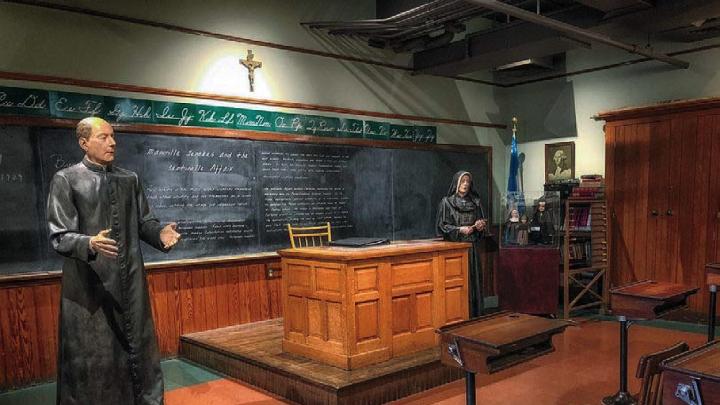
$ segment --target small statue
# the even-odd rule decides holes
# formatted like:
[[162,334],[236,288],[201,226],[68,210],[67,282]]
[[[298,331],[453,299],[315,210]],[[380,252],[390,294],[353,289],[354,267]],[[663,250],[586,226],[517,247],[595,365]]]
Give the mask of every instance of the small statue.
[[520,217],[518,209],[512,209],[505,223],[504,240],[506,244],[517,244],[518,236],[518,228],[520,224]]
[[520,222],[517,228],[517,244],[520,246],[526,246],[528,243],[529,227],[528,220],[528,216],[523,214],[520,218]]
[[537,244],[552,244],[555,232],[553,215],[552,211],[546,208],[546,202],[543,198],[537,202],[537,206],[530,224],[530,240]]

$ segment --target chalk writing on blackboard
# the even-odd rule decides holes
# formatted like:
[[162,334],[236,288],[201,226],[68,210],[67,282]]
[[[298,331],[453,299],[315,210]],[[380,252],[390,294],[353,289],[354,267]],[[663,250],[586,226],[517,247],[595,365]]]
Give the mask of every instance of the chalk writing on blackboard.
[[50,164],[57,170],[69,167],[75,164],[76,162],[71,161],[65,156],[62,154],[54,153],[49,155],[49,160]]
[[241,240],[251,240],[256,239],[257,235],[253,227],[244,221],[227,220],[229,221],[210,222],[194,221],[177,221],[179,230],[183,236],[183,243],[201,243],[209,241],[232,240],[236,241]]
[[225,207],[232,208],[237,208],[250,207],[253,196],[251,187],[186,187],[148,186],[146,191],[147,197],[154,209],[171,208]]
[[340,124],[338,128],[338,134],[342,136],[358,137],[362,137],[363,131],[363,122],[360,120],[340,119]]
[[307,134],[326,136],[335,134],[337,130],[337,119],[334,120],[329,118],[315,117],[309,117],[306,122],[305,128]]
[[111,106],[105,116],[109,121],[122,122],[128,121],[149,122],[154,122],[153,111],[151,102],[142,100],[124,99],[106,97],[105,103]]
[[[100,116],[111,122],[140,123],[268,131],[330,137],[357,138],[365,137],[370,139],[387,140],[391,124],[350,118],[329,117],[211,105],[169,102],[143,99],[121,98],[101,95],[9,87],[0,86],[0,114],[39,116],[70,119],[81,119],[88,116]],[[395,140],[407,140],[425,143],[436,143],[437,128],[432,127],[431,134],[418,125],[413,136],[393,124],[397,128],[393,133]]]
[[252,119],[249,115],[243,114],[239,114],[238,117],[237,127],[256,128],[260,128],[271,129],[272,125],[270,121],[264,116],[260,114],[256,114]]
[[265,232],[272,232],[284,231],[286,223],[311,224],[330,221],[334,229],[343,228],[353,228],[350,219],[349,200],[343,187],[320,187],[304,186],[302,187],[267,187],[263,189],[265,212]]
[[265,177],[270,179],[274,178],[291,179],[297,180],[304,179],[308,179],[320,174],[340,173],[347,169],[349,164],[350,156],[344,153],[305,153],[274,151],[262,151],[260,155],[260,171]]
[[71,103],[67,97],[59,97],[54,104],[54,111],[65,113],[63,112],[80,113],[90,115],[95,115],[100,114],[103,110],[103,102],[99,100],[83,100],[79,105]]
[[160,111],[155,113],[155,118],[160,122],[164,121],[168,121],[174,123],[179,126],[185,126],[189,124],[195,120],[195,116],[189,107],[184,107],[178,110],[173,112],[172,105],[165,105]]
[[43,98],[39,95],[35,94],[29,94],[24,97],[21,101],[12,100],[7,92],[0,91],[0,108],[11,108],[22,109],[39,110],[43,110],[48,108],[47,99]]

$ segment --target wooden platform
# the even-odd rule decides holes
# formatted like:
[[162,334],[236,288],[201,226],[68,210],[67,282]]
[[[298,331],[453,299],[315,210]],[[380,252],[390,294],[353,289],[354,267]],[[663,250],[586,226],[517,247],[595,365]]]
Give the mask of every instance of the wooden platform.
[[464,377],[462,370],[445,366],[440,363],[439,349],[433,348],[371,366],[349,371],[315,362],[292,354],[282,352],[283,325],[282,318],[184,335],[180,339],[180,356],[230,377],[260,388],[291,401],[303,404],[380,404],[426,390]]

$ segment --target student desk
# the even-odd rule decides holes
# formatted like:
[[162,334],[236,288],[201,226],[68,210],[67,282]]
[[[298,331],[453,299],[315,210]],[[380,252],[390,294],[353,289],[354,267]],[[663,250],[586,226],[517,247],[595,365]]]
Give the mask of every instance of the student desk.
[[472,244],[425,240],[359,248],[328,246],[280,250],[282,270],[282,294],[284,317],[283,351],[349,370],[385,361],[395,357],[423,350],[438,345],[435,329],[468,319],[468,254]]
[[720,341],[714,341],[698,348],[678,355],[665,361],[661,364],[663,371],[663,378],[662,405],[685,405],[689,404],[720,405]]
[[618,287],[610,290],[612,311],[617,316],[620,327],[620,362],[619,391],[614,395],[603,398],[602,403],[606,405],[633,405],[638,402],[627,392],[627,351],[628,329],[631,324],[629,320],[652,320],[663,316],[673,311],[686,307],[688,296],[696,293],[699,288],[666,282],[645,280]]
[[[441,328],[437,331],[441,337],[441,361],[448,365],[463,368],[466,372],[466,404],[475,405],[475,373],[489,374],[530,360],[553,351],[552,336],[564,331],[569,324],[567,321],[551,319],[506,311],[495,313]],[[528,403],[532,403],[532,399],[528,397]]]

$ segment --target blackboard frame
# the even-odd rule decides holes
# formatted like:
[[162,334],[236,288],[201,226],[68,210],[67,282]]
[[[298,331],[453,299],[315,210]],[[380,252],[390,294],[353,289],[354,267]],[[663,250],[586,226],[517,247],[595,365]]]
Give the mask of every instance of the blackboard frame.
[[[305,135],[297,135],[245,130],[236,130],[216,128],[185,127],[151,124],[116,124],[112,127],[118,132],[175,136],[205,137],[276,142],[287,142],[313,144],[344,145],[374,148],[418,150],[437,150],[455,152],[485,154],[487,163],[487,185],[485,185],[488,198],[487,212],[492,213],[492,147],[480,145],[424,144],[407,142],[349,138],[327,138]],[[255,262],[279,257],[275,252],[264,252],[230,256],[222,256],[198,259],[184,259],[147,263],[146,268],[150,271],[161,271],[161,269],[214,264]],[[40,117],[14,116],[0,116],[0,125],[17,126],[25,126],[33,128],[74,128],[78,120]],[[61,271],[33,272],[0,275],[0,284],[13,284],[60,277]]]

